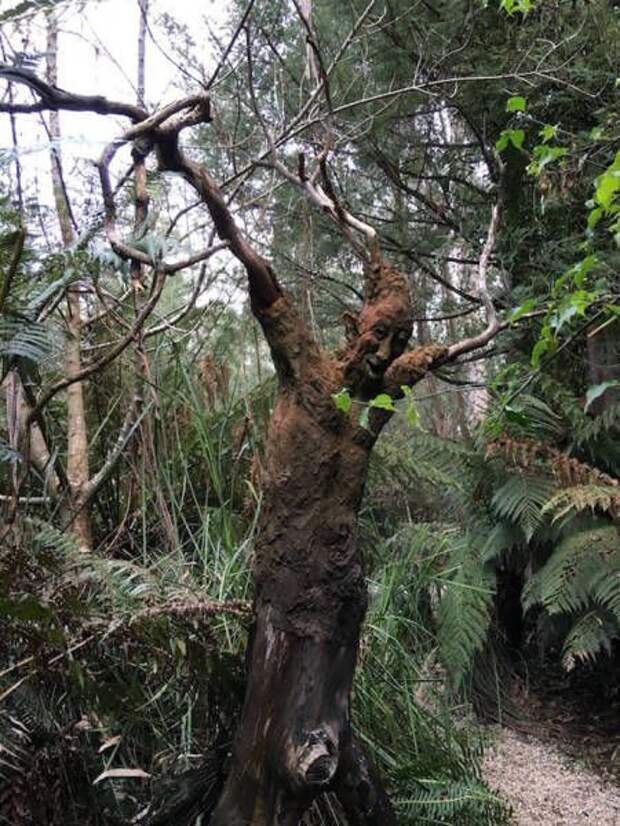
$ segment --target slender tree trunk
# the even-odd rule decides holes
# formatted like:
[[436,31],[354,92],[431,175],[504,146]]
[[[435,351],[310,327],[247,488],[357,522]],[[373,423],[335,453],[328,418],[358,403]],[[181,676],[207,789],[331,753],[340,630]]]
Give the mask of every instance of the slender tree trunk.
[[[70,499],[66,514],[81,551],[89,551],[92,546],[92,541],[89,509],[81,506],[81,495],[90,477],[88,447],[88,441],[83,382],[74,382],[67,389],[67,477],[70,487]],[[49,118],[49,135],[54,144],[51,149],[51,170],[55,202],[63,243],[68,248],[74,241],[74,232],[71,219],[70,206],[64,184],[60,144],[61,132],[58,112],[51,111]],[[67,339],[65,349],[65,372],[68,377],[80,371],[82,366],[81,353],[82,316],[79,286],[67,289]],[[58,28],[55,18],[51,13],[48,17],[47,57],[47,79],[50,84],[57,85]]]
[[[160,516],[163,534],[171,550],[179,546],[179,538],[157,471],[153,416],[150,411],[146,411],[141,420],[136,440],[133,444],[134,464],[144,476],[148,474],[157,512]],[[147,188],[147,170],[144,156],[134,148],[132,153],[134,168],[134,231],[138,234],[144,230],[148,215],[149,198]],[[145,388],[151,386],[148,380],[150,371],[148,358],[144,344],[143,331],[141,327],[135,337],[134,356],[134,377],[133,400],[137,417],[143,412]],[[144,107],[146,94],[146,39],[149,1],[138,0],[139,22],[137,49],[137,104]],[[135,317],[139,315],[143,307],[145,293],[143,265],[134,260],[131,264],[131,279]],[[141,503],[135,501],[133,509],[139,509]],[[137,495],[141,487],[136,484],[134,490]]]

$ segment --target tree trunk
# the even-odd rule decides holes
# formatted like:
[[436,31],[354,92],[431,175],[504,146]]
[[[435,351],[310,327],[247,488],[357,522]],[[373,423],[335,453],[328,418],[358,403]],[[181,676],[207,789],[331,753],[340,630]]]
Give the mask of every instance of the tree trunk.
[[[67,477],[70,488],[70,500],[65,510],[65,515],[81,551],[90,551],[92,544],[89,510],[82,505],[81,497],[89,480],[90,475],[88,449],[88,438],[84,398],[84,386],[82,382],[75,382],[67,388]],[[51,165],[54,199],[64,247],[68,247],[73,243],[74,235],[71,219],[70,207],[64,185],[59,141],[61,136],[59,112],[50,111],[49,134],[55,145],[51,151]],[[81,346],[82,320],[79,287],[75,286],[67,289],[67,319],[68,333],[65,348],[65,372],[67,376],[76,375],[81,369]],[[47,79],[53,86],[57,84],[58,29],[54,16],[50,15],[48,19],[47,60]]]
[[[318,348],[302,325],[297,323],[285,304],[264,324],[282,380],[279,397],[271,418],[266,451],[266,478],[255,554],[256,618],[248,651],[248,682],[243,710],[234,743],[231,773],[211,822],[213,826],[296,824],[318,794],[339,787],[347,806],[360,812],[352,823],[387,823],[375,812],[390,810],[386,796],[373,792],[369,802],[359,790],[372,774],[353,745],[350,721],[350,697],[361,627],[366,608],[366,589],[357,529],[357,517],[367,473],[368,459],[375,437],[357,423],[358,410],[346,414],[336,409],[331,397],[344,383],[338,362]],[[283,342],[270,328],[280,324]]]

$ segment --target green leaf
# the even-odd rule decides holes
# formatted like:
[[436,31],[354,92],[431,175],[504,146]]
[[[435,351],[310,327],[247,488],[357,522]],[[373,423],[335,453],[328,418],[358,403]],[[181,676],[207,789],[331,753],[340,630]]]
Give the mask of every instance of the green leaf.
[[500,4],[500,8],[507,12],[511,16],[515,13],[520,13],[525,16],[534,8],[533,0],[501,0]]
[[550,348],[550,338],[541,338],[535,345],[532,351],[531,358],[531,364],[534,369],[538,368],[541,358]]
[[510,130],[510,139],[514,147],[518,149],[522,148],[525,137],[525,132],[521,129],[516,129],[514,130]]
[[537,305],[537,300],[533,298],[530,298],[520,305],[513,310],[508,317],[508,321],[512,323],[516,321],[526,314],[534,310]]
[[521,96],[513,96],[508,99],[506,106],[506,112],[525,112],[527,104],[525,97]]
[[559,126],[555,125],[545,124],[539,132],[540,137],[541,137],[544,143],[546,143],[550,140],[554,139],[557,133],[558,127]]
[[615,194],[620,188],[620,170],[612,170],[607,171],[597,178],[597,186],[595,196],[596,200],[604,209],[608,210],[611,206]]
[[525,132],[521,129],[507,129],[502,131],[496,143],[496,148],[498,152],[502,152],[508,147],[510,143],[517,149],[521,149],[523,145],[525,137]]
[[605,393],[609,388],[616,387],[620,387],[620,380],[611,380],[589,387],[586,396],[586,403],[583,411],[587,411],[590,406],[594,401]]
[[593,230],[598,223],[604,212],[604,208],[601,206],[599,206],[592,210],[591,210],[588,216],[587,223],[588,229]]
[[526,169],[529,175],[536,176],[549,164],[554,162],[567,155],[568,151],[567,147],[549,146],[545,144],[541,144],[534,147],[533,152],[533,159]]
[[498,152],[502,152],[508,147],[510,140],[506,129],[500,135],[496,142],[495,147]]
[[395,412],[395,409],[393,400],[387,393],[383,393],[370,400],[369,405],[370,407],[384,410],[392,412]]
[[347,414],[350,410],[352,405],[352,399],[347,389],[345,387],[336,393],[331,395],[331,397],[337,409]]
[[597,291],[589,292],[582,290],[578,290],[565,297],[560,304],[557,312],[554,316],[551,325],[557,333],[563,325],[576,315],[581,316],[585,315],[586,310],[596,301],[599,295]]
[[369,419],[369,407],[364,407],[361,412],[358,421],[360,426],[366,430],[370,430]]

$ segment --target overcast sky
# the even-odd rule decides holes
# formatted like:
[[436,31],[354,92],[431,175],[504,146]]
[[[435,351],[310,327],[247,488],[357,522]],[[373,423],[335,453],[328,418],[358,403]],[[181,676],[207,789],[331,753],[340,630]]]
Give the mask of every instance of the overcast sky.
[[[87,94],[95,93],[130,102],[136,99],[137,47],[139,13],[137,0],[92,0],[81,13],[77,9],[77,3],[60,4],[59,17],[59,85],[69,91]],[[179,83],[182,74],[175,62],[200,79],[201,67],[193,63],[196,56],[208,74],[215,63],[206,22],[216,28],[223,22],[229,4],[220,0],[150,0],[147,52],[146,93],[149,107],[172,100],[184,93]],[[76,161],[95,160],[105,145],[128,125],[126,120],[86,114],[62,112],[61,119],[65,167],[69,174]],[[30,182],[35,175],[44,197],[49,184],[45,179],[49,167],[48,142],[38,115],[18,116],[19,147],[25,178]],[[45,17],[39,14],[2,27],[3,45],[8,52],[21,51],[41,56],[35,68],[43,76],[45,71]],[[171,50],[161,17],[167,13],[179,23],[188,25],[195,47],[188,43],[187,53],[181,58]],[[12,142],[8,115],[0,115],[0,150],[12,151]],[[17,0],[0,0],[0,12],[18,6]],[[26,101],[31,99],[28,92],[14,90]],[[6,84],[0,82],[0,95],[5,96]]]

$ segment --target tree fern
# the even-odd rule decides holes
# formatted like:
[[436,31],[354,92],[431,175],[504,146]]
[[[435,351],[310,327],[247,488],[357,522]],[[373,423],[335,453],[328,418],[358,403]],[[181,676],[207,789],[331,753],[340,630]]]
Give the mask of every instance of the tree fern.
[[481,559],[482,563],[488,563],[500,559],[502,555],[516,547],[522,546],[523,542],[523,533],[519,526],[509,521],[501,521],[494,525],[490,531],[482,548]]
[[620,550],[616,529],[612,525],[596,522],[593,526],[571,533],[557,546],[545,565],[532,577],[524,590],[522,602],[526,610],[539,603],[550,614],[578,612],[591,602],[614,606],[620,598],[620,579],[619,572]]
[[610,653],[612,639],[619,636],[619,627],[600,609],[594,609],[586,612],[575,622],[565,639],[562,651],[562,664],[567,672],[574,668],[577,661],[586,662],[594,660],[597,654],[603,651]]
[[492,497],[492,505],[498,516],[507,518],[519,525],[523,531],[526,541],[530,541],[535,532],[544,520],[542,510],[554,490],[554,486],[551,481],[543,477],[530,474],[518,473],[510,477],[507,481]]
[[545,504],[542,509],[543,514],[547,513],[552,514],[552,521],[554,522],[566,516],[571,516],[584,510],[589,509],[594,512],[596,510],[612,514],[620,504],[620,487],[609,485],[586,485],[577,485],[562,489],[554,493]]
[[57,351],[59,343],[58,337],[49,325],[15,316],[0,319],[0,357],[19,357],[24,358],[37,365],[47,360]]

